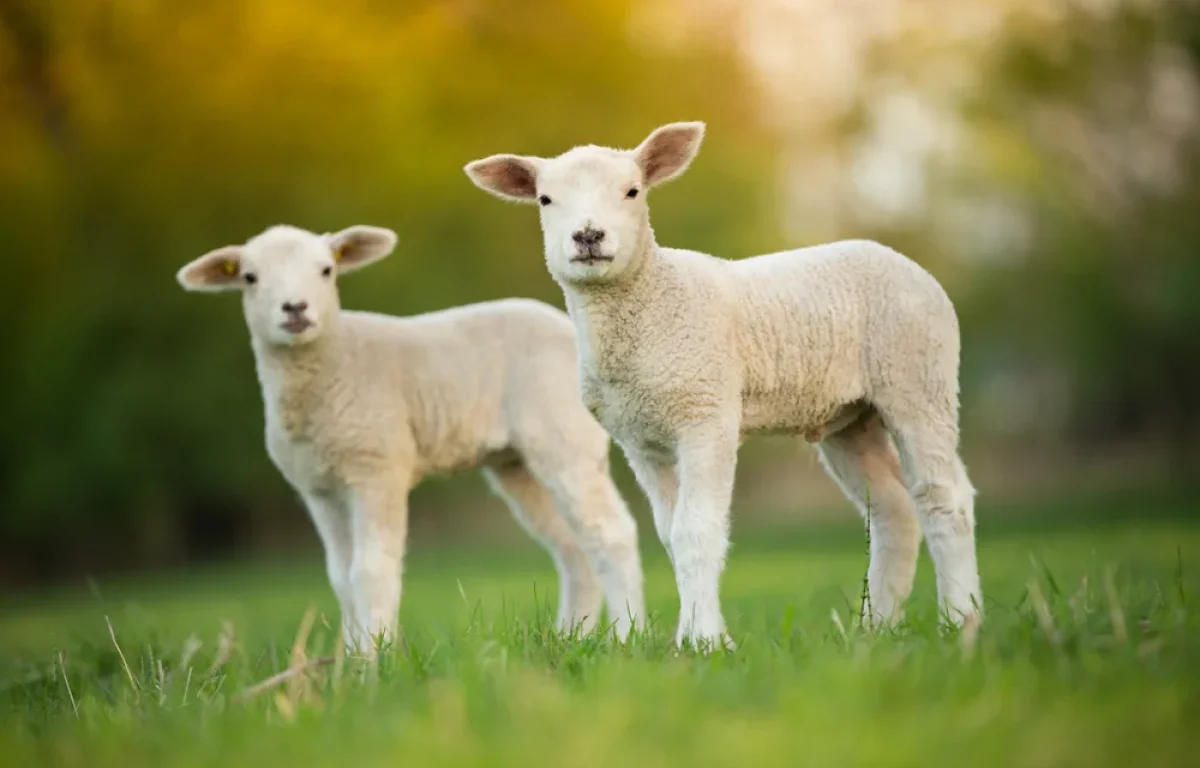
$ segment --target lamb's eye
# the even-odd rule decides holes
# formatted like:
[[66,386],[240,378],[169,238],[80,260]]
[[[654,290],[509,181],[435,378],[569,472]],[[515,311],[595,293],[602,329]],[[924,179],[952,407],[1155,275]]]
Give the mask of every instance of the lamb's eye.
[[543,206],[547,206],[552,202],[550,198],[544,194],[539,197],[539,203]]
[[252,285],[257,282],[257,276],[253,273],[246,273],[243,277],[246,283]]
[[635,187],[629,189],[626,194],[626,197],[631,199],[637,197],[639,190]]
[[332,273],[332,266],[327,266],[323,268],[321,273],[323,277],[330,277]]

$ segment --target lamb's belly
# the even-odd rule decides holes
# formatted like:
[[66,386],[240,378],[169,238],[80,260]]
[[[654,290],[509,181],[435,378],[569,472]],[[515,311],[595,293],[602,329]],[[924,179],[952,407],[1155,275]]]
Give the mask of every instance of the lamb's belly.
[[437,442],[421,446],[422,450],[417,469],[419,476],[443,475],[469,469],[486,464],[504,464],[513,462],[507,432],[498,424],[494,424],[485,429],[474,429],[464,426],[441,435]]
[[[680,425],[676,424],[670,401],[664,401],[652,393],[608,386],[590,388],[586,383],[582,389],[585,405],[613,439],[624,448],[648,454],[668,456],[673,453]],[[741,429],[741,438],[756,434],[805,435],[812,443],[843,429],[861,415],[865,406],[860,402],[843,403],[819,402],[792,393],[748,396],[743,397]]]
[[815,402],[793,395],[773,394],[749,394],[744,397],[741,430],[743,437],[756,434],[802,435],[814,438],[838,431],[846,426],[861,413],[861,407],[857,404],[826,402]]

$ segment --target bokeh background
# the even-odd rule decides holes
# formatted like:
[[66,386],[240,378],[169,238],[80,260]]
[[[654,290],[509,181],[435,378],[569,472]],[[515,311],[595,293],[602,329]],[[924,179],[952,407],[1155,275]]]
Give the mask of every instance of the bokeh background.
[[[0,390],[0,585],[10,587],[121,569],[151,570],[204,561],[311,553],[318,545],[306,516],[265,455],[259,392],[237,298],[186,295],[173,280],[179,265],[282,221],[322,232],[363,222],[394,228],[401,238],[394,257],[342,283],[344,305],[404,315],[508,295],[563,302],[543,266],[536,213],[486,198],[461,173],[466,161],[499,151],[553,154],[586,142],[632,147],[663,121],[700,119],[710,126],[702,154],[685,177],[652,195],[659,242],[735,258],[842,237],[876,237],[909,254],[943,281],[962,317],[964,447],[980,496],[981,523],[1030,508],[1025,501],[1084,492],[1136,500],[1141,493],[1197,488],[1200,451],[1200,3],[1187,0],[460,0],[0,0],[0,321],[6,331]],[[735,511],[737,530],[854,518],[803,442],[762,438],[743,449]],[[524,538],[474,474],[422,485],[412,503],[413,546],[504,546]],[[616,471],[653,547],[644,501],[619,459]],[[1090,506],[1069,507],[1086,523]]]

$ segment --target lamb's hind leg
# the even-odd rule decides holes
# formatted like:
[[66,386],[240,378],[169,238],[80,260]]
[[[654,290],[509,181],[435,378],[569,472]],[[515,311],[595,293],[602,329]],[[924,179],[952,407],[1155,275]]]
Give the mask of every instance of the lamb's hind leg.
[[945,611],[949,620],[956,624],[982,618],[982,597],[975,545],[974,491],[958,453],[958,429],[955,409],[949,404],[909,407],[894,403],[880,410],[896,442],[905,483],[915,502],[919,522],[936,571],[940,610]]
[[632,629],[642,627],[644,620],[643,577],[638,544],[637,525],[612,481],[606,451],[597,459],[581,459],[566,466],[534,464],[533,470],[540,481],[550,489],[556,500],[560,515],[566,520],[601,582],[608,603],[609,617],[619,638],[627,638]]
[[521,464],[485,467],[483,473],[492,491],[503,500],[519,523],[551,554],[558,574],[559,588],[557,624],[560,631],[591,631],[597,622],[602,605],[603,595],[600,583],[570,527],[559,512],[553,495]]
[[912,500],[902,480],[898,458],[878,415],[872,411],[841,431],[823,439],[818,450],[826,470],[869,523],[870,561],[868,572],[868,604],[864,606],[864,619],[874,624],[889,624],[902,618],[902,605],[912,591],[920,543],[920,531]]

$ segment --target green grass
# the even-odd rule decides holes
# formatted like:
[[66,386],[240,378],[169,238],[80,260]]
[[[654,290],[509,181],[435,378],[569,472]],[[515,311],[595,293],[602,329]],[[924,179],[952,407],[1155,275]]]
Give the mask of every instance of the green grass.
[[[936,628],[931,567],[924,555],[907,625],[893,633],[863,633],[852,619],[865,563],[861,540],[837,535],[746,543],[733,550],[724,585],[724,606],[739,650],[709,657],[676,654],[670,644],[676,607],[671,574],[651,541],[646,542],[649,603],[657,618],[647,636],[626,648],[597,637],[565,639],[551,632],[554,582],[546,560],[528,550],[506,557],[416,552],[409,561],[402,614],[406,638],[373,666],[346,659],[241,702],[237,693],[287,667],[307,607],[316,605],[318,616],[304,642],[309,659],[333,653],[332,600],[318,564],[215,568],[174,577],[132,578],[78,590],[61,590],[0,604],[0,762],[5,765],[152,766],[476,765],[665,766],[669,765],[1162,766],[1187,764],[1200,748],[1197,575],[1200,564],[1200,527],[1178,521],[1119,521],[1105,526],[981,531],[980,556],[989,613],[973,648]],[[220,651],[222,627],[232,627],[232,644]],[[108,632],[109,617],[129,672]],[[191,636],[203,643],[185,662]]]

